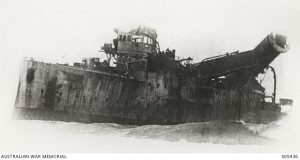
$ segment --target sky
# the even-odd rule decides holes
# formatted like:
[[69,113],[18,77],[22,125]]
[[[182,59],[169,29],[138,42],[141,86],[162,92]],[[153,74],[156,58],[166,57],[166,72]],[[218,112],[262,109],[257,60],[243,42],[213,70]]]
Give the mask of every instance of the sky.
[[[297,44],[300,40],[300,21],[298,17],[299,13],[300,2],[296,0],[266,0],[262,1],[256,0],[251,1],[241,0],[157,0],[150,1],[138,0],[41,0],[0,0],[0,16],[2,24],[0,28],[0,42],[1,68],[12,72],[7,72],[5,87],[11,82],[11,88],[16,88],[19,64],[23,57],[31,57],[40,61],[56,63],[67,63],[71,64],[76,61],[80,62],[83,57],[99,57],[103,60],[106,56],[99,51],[104,43],[110,42],[117,36],[112,29],[117,28],[124,30],[135,28],[140,25],[155,28],[158,34],[158,40],[162,49],[176,49],[176,55],[180,57],[194,57],[194,63],[208,57],[235,51],[244,51],[253,49],[257,44],[271,32],[283,34],[289,37],[291,48],[288,52],[279,56],[273,63],[278,75],[278,97],[294,98],[299,88],[296,84],[299,77],[296,70],[299,65],[298,61],[300,57],[298,52],[300,48]],[[296,92],[291,92],[292,88]]]
[[24,1],[20,0],[0,0],[0,16],[1,20],[0,33],[0,45],[1,67],[3,75],[1,86],[8,88],[3,94],[8,95],[14,99],[18,81],[18,75],[20,63],[23,57],[31,57],[40,61],[56,63],[67,63],[71,64],[76,61],[80,62],[83,57],[99,57],[103,60],[105,55],[99,51],[104,43],[110,42],[117,36],[112,29],[116,28],[127,30],[140,26],[148,26],[156,29],[161,49],[171,48],[176,50],[176,55],[180,57],[194,57],[194,62],[198,62],[207,57],[223,54],[227,52],[251,50],[264,38],[272,32],[283,34],[289,37],[291,49],[277,58],[271,65],[276,68],[278,80],[278,97],[291,98],[297,98],[297,93],[299,89],[297,82],[300,77],[297,71],[300,57],[300,46],[296,45],[300,42],[300,19],[296,16],[300,15],[300,2],[295,0],[250,1],[242,0],[183,0],[155,0],[151,1],[139,0],[34,0]]
[[295,106],[299,106],[299,88],[300,49],[300,1],[294,0],[178,0],[70,0],[0,0],[0,66],[1,76],[0,80],[1,118],[11,118],[10,112],[14,104],[17,90],[20,63],[23,57],[32,57],[43,62],[61,63],[79,61],[85,57],[106,57],[99,50],[104,43],[111,42],[116,36],[114,28],[126,30],[140,26],[148,26],[156,29],[161,49],[176,49],[176,55],[182,57],[194,57],[194,62],[198,62],[207,57],[223,54],[227,52],[252,50],[264,38],[272,32],[276,32],[288,36],[291,48],[288,52],[280,55],[271,65],[276,68],[278,83],[278,97],[290,98],[294,99]]

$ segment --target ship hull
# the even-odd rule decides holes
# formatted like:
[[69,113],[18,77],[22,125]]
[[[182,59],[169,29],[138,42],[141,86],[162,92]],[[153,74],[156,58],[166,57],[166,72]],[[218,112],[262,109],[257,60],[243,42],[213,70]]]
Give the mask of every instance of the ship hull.
[[31,60],[24,60],[21,68],[20,75],[19,86],[14,109],[14,119],[32,119],[62,121],[70,121],[86,123],[107,122],[112,123],[144,125],[145,124],[172,124],[213,121],[243,121],[253,123],[267,123],[271,121],[277,120],[280,115],[280,109],[278,105],[261,101],[263,95],[255,93],[244,93],[233,90],[228,90],[203,87],[197,86],[194,77],[188,77],[183,80],[177,77],[173,73],[165,71],[147,73],[147,80],[138,80],[133,78],[107,72],[96,71],[39,62]]

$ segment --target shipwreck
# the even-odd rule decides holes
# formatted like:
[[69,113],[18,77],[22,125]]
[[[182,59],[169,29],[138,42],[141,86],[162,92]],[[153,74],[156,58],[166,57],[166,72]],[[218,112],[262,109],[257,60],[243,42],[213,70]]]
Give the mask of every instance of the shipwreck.
[[[169,49],[162,51],[157,40],[157,34],[155,30],[147,27],[139,27],[128,32],[115,29],[117,35],[113,42],[104,44],[100,52],[106,54],[107,59],[100,61],[99,57],[90,57],[72,65],[54,64],[39,62],[32,59],[24,59],[20,72],[19,85],[14,110],[14,119],[30,119],[71,121],[87,123],[104,122],[141,125],[146,124],[172,124],[213,121],[243,121],[249,123],[266,123],[277,120],[280,115],[280,104],[276,103],[276,78],[275,69],[269,65],[275,58],[289,50],[289,44],[286,36],[274,33],[268,35],[252,50],[241,52],[234,52],[207,58],[197,63],[191,63],[192,58],[177,59],[175,50]],[[270,68],[274,74],[274,91],[270,102],[266,102],[265,88],[254,78],[259,74]]]

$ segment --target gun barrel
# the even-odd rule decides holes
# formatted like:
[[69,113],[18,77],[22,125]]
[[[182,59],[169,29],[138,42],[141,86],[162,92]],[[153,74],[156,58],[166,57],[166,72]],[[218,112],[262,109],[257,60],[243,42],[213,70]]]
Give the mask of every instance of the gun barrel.
[[195,64],[199,74],[203,77],[214,77],[227,75],[237,71],[242,71],[251,70],[251,75],[256,74],[256,75],[263,71],[264,67],[265,68],[281,53],[287,52],[290,48],[288,38],[285,36],[279,34],[271,33],[265,38],[252,50],[239,53],[236,52],[234,53],[208,58],[199,63]]

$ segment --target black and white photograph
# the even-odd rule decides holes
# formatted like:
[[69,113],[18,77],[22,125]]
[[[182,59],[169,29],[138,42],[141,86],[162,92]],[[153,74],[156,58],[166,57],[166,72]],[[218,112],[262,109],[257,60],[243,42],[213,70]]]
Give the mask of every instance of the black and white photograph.
[[94,154],[101,157],[102,153],[142,153],[146,155],[165,153],[173,157],[162,157],[154,159],[181,159],[176,153],[195,153],[199,156],[205,154],[228,153],[233,155],[239,153],[260,155],[268,153],[276,159],[297,159],[300,152],[300,111],[299,107],[300,53],[300,1],[294,0],[113,0],[0,0],[0,68],[1,73],[0,88],[0,147],[1,159],[73,159],[69,154]]

